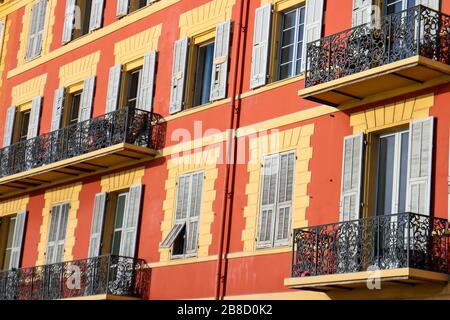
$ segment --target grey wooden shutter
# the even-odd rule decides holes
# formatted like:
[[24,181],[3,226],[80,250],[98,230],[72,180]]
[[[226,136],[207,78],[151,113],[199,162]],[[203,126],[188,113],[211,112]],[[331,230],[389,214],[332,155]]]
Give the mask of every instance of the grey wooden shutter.
[[76,0],[66,0],[65,18],[64,22],[63,31],[62,43],[65,44],[71,41],[72,39],[73,30],[75,22],[76,14]]
[[65,88],[61,87],[55,91],[53,108],[52,119],[51,127],[51,131],[56,131],[60,129],[61,125],[62,115],[64,103],[65,92]]
[[144,57],[144,63],[142,71],[140,87],[140,92],[139,90],[138,97],[137,108],[148,111],[152,111],[153,105],[153,95],[155,74],[156,58],[156,51],[151,51],[153,52],[146,53]]
[[354,27],[368,23],[371,21],[372,7],[372,1],[374,0],[353,0],[353,5],[352,26]]
[[106,114],[117,110],[119,97],[121,80],[122,70],[122,65],[118,65],[111,67],[109,74],[108,89],[106,107]]
[[160,244],[160,248],[167,249],[169,249],[173,244],[183,229],[186,225],[186,224],[185,220],[184,222],[176,222],[169,233],[166,237],[164,241]]
[[129,0],[117,0],[117,16],[120,17],[121,17],[128,14],[129,4]]
[[440,0],[418,0],[416,1],[417,5],[423,5],[435,10],[438,11],[440,10]]
[[81,97],[79,113],[78,121],[81,122],[91,119],[93,103],[95,87],[96,78],[95,76],[91,76],[84,81],[83,91]]
[[53,207],[51,211],[51,219],[49,232],[48,237],[47,249],[46,254],[46,264],[50,264],[62,262],[64,258],[64,254],[65,240],[67,231],[67,227],[69,210],[69,204],[64,204],[62,205],[58,205]]
[[128,194],[125,208],[123,230],[122,235],[122,239],[120,249],[120,256],[129,257],[134,257],[136,253],[137,232],[140,218],[141,204],[143,185],[135,185],[131,187]]
[[291,152],[280,155],[279,183],[278,192],[278,203],[276,211],[275,230],[275,245],[285,245],[289,243],[291,231],[292,204],[294,180],[294,173],[296,156],[294,152]]
[[3,146],[6,147],[10,146],[12,142],[13,136],[14,125],[16,113],[16,107],[12,106],[8,108],[6,116],[6,120],[4,132],[4,137]]
[[88,258],[91,258],[99,256],[101,252],[101,245],[103,228],[105,211],[106,207],[107,193],[98,193],[95,197],[91,229]]
[[272,9],[272,4],[269,3],[257,9],[255,13],[254,36],[253,40],[252,59],[250,87],[253,89],[264,85],[267,83],[268,67],[269,56],[270,38],[271,29]]
[[279,175],[279,154],[275,155],[264,157],[262,172],[262,179],[261,198],[259,214],[257,245],[258,248],[272,247],[274,241],[274,234],[275,218],[277,194]]
[[340,211],[340,221],[342,222],[356,220],[360,218],[361,200],[362,174],[363,170],[364,140],[364,134],[356,134],[358,135],[349,136],[344,139],[342,184],[341,190]]
[[31,59],[37,56],[41,53],[43,36],[44,29],[45,25],[45,21],[47,4],[47,0],[42,0],[37,3],[33,5],[32,10],[31,21],[28,36],[28,42],[27,46],[26,59]]
[[91,32],[101,27],[102,25],[103,18],[104,0],[92,0],[91,12],[89,24],[89,29]]
[[227,81],[228,75],[228,64],[229,56],[230,40],[231,24],[231,20],[227,21],[219,24],[216,29],[216,33],[214,53],[214,58],[211,82],[211,89],[210,100],[213,101],[226,98]]
[[[303,41],[302,56],[307,58],[307,44],[314,41],[321,39],[323,20],[324,0],[306,0],[305,19],[304,34]],[[306,67],[307,59],[302,59],[302,71],[304,71]]]
[[25,226],[27,215],[27,211],[22,211],[17,214],[16,219],[13,238],[11,254],[10,263],[9,269],[16,269],[20,267],[20,261],[22,252]]
[[40,117],[42,101],[42,96],[37,96],[39,97],[35,97],[32,101],[32,105],[30,113],[29,125],[28,128],[27,139],[32,139],[38,136],[39,131]]
[[432,180],[433,145],[434,119],[431,117],[410,122],[409,146],[408,173],[406,203],[406,211],[426,215],[430,215],[431,186]]
[[203,172],[191,174],[191,186],[189,206],[189,217],[186,226],[187,241],[186,246],[186,254],[189,255],[197,253],[198,245],[199,225],[200,213],[201,209],[202,195],[204,176]]
[[171,84],[171,89],[170,112],[172,114],[181,111],[183,107],[184,95],[185,84],[186,72],[188,53],[188,45],[189,41],[188,38],[184,38],[175,42],[174,51],[173,64]]

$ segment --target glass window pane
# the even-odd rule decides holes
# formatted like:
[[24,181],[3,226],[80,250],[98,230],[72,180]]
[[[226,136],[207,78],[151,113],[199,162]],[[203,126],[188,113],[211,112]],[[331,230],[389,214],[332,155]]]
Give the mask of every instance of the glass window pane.
[[122,231],[115,231],[113,237],[113,241],[111,254],[114,255],[119,255],[120,251],[120,247]]
[[291,62],[293,59],[294,46],[288,46],[290,47],[286,47],[281,50],[281,64],[284,64],[288,62]]
[[295,33],[297,31],[293,28],[292,28],[282,32],[282,47],[293,44],[295,40]]
[[123,226],[123,221],[125,208],[126,198],[127,194],[121,194],[117,196],[116,212],[115,229],[121,229]]
[[292,63],[287,64],[280,67],[280,79],[284,79],[288,78],[292,76]]
[[291,11],[283,15],[283,30],[290,28],[295,26],[296,22],[296,17],[297,13],[295,9],[294,11]]
[[378,179],[377,202],[377,215],[387,215],[392,213],[392,203],[393,181],[394,158],[395,142],[395,135],[380,138],[379,154],[378,159]]
[[214,42],[203,46],[198,47],[197,63],[195,79],[194,96],[193,106],[201,105],[210,102],[210,95],[212,76],[212,72],[214,56],[214,47],[215,45]]

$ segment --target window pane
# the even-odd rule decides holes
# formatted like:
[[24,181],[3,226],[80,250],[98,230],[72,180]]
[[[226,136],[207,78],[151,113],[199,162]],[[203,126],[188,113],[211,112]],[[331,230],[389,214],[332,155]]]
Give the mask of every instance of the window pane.
[[208,103],[210,100],[210,93],[211,87],[212,73],[214,54],[214,42],[200,47],[198,49],[195,81],[194,96],[193,106],[196,106]]
[[22,115],[21,127],[20,134],[20,141],[26,140],[28,135],[29,122],[30,118],[30,112],[28,111],[29,112],[24,112]]
[[139,89],[139,85],[141,76],[141,70],[135,70],[137,71],[130,72],[128,76],[128,85],[127,102],[127,106],[132,108],[136,107],[137,98]]
[[115,231],[113,237],[113,242],[111,254],[114,255],[119,255],[120,251],[121,235],[122,231]]
[[387,215],[392,213],[392,203],[393,181],[394,158],[395,144],[395,136],[391,135],[393,136],[382,137],[379,142],[380,144],[379,150],[378,165],[378,175],[377,210],[377,215]]
[[72,104],[70,113],[69,124],[73,124],[78,122],[79,112],[80,105],[81,99],[81,92],[77,92],[79,93],[75,93],[72,98]]
[[292,74],[292,63],[287,64],[280,67],[280,79],[284,79],[289,78]]
[[293,60],[293,56],[294,46],[290,46],[288,47],[282,48],[281,53],[281,63],[283,66],[283,64],[291,62]]
[[400,214],[406,211],[406,197],[407,175],[408,158],[409,140],[409,132],[407,132],[402,134],[401,139],[401,144],[400,167],[400,172],[399,179],[400,177],[399,186],[399,208],[398,210]]
[[282,47],[293,44],[295,40],[295,32],[296,32],[295,28],[292,28],[285,31],[283,31],[282,38]]
[[125,208],[126,198],[126,194],[121,194],[117,196],[116,212],[115,229],[121,229],[123,226],[123,221]]

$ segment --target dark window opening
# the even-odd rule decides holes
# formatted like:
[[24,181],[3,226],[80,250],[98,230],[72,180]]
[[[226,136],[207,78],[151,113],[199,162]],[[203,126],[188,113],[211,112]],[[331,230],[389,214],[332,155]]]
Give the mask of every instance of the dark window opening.
[[214,54],[214,48],[215,44],[213,42],[198,47],[195,80],[194,95],[193,106],[197,106],[205,104],[210,102],[211,83],[212,79],[212,73]]
[[142,69],[137,69],[139,70],[135,70],[128,73],[127,91],[126,106],[129,107],[134,108],[137,106],[137,102],[140,85],[141,79],[141,73]]

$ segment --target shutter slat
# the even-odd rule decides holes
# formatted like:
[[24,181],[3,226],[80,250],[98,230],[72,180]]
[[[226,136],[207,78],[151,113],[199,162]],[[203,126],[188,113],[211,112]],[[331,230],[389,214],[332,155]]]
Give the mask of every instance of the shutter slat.
[[184,94],[186,73],[188,53],[188,38],[184,38],[175,42],[171,84],[171,89],[170,112],[172,114],[181,111],[183,108]]
[[440,0],[417,0],[417,5],[423,5],[435,10],[438,11],[440,10]]
[[352,26],[354,27],[368,23],[371,21],[372,7],[372,0],[353,0]]
[[39,126],[42,101],[42,97],[38,96],[40,97],[35,97],[32,101],[32,105],[30,113],[30,117],[28,129],[27,139],[32,139],[38,136],[39,130]]
[[216,35],[214,53],[214,58],[211,82],[211,89],[210,100],[213,101],[225,98],[227,85],[228,71],[229,50],[230,44],[231,20],[227,21],[219,24],[216,29]]
[[41,54],[43,37],[44,32],[46,15],[47,5],[47,0],[41,0],[39,8],[38,20],[36,34],[35,44],[34,48],[33,57],[39,56]]
[[65,93],[65,89],[66,88],[62,87],[55,91],[53,109],[52,117],[51,130],[52,132],[55,131],[59,130],[61,126],[62,114],[64,103]]
[[96,80],[96,76],[91,76],[84,81],[83,92],[82,90],[80,105],[78,121],[81,122],[91,119],[92,111],[94,96],[95,86]]
[[6,116],[6,119],[4,135],[3,147],[7,147],[11,145],[13,136],[14,125],[16,113],[16,106],[12,106],[8,108]]
[[136,253],[137,230],[140,218],[141,204],[143,185],[135,185],[130,187],[130,190],[127,197],[124,216],[123,239],[121,242],[120,253],[121,256],[130,257],[134,257]]
[[75,23],[76,5],[76,0],[66,0],[65,18],[64,22],[63,33],[62,43],[65,44],[71,41],[72,39],[73,28]]
[[103,18],[104,0],[92,0],[92,5],[91,9],[90,22],[89,28],[90,32],[91,32],[101,27],[102,25]]
[[[307,44],[320,39],[322,32],[323,17],[324,5],[324,0],[306,0],[305,19],[304,34],[303,41],[302,56],[307,58]],[[302,59],[302,66],[301,70],[304,71],[306,67],[307,59]]]
[[118,104],[120,89],[122,70],[122,65],[117,65],[110,68],[108,84],[108,88],[106,108],[106,113],[108,113],[116,111],[118,107]]
[[117,13],[116,13],[118,17],[120,17],[124,16],[128,14],[129,6],[129,0],[117,0]]
[[103,230],[104,218],[106,206],[107,193],[98,193],[95,197],[91,230],[90,240],[89,251],[88,255],[90,258],[99,256],[101,252],[101,243]]
[[16,269],[20,267],[20,262],[23,245],[24,233],[27,215],[27,211],[22,211],[17,214],[16,219],[13,238],[11,253],[10,264],[9,269]]
[[160,245],[160,248],[167,249],[171,247],[185,226],[186,224],[186,222],[182,222],[180,223],[175,223],[175,224],[165,239]]
[[140,86],[140,91],[138,94],[138,99],[137,108],[143,110],[151,112],[153,108],[153,96],[155,75],[156,59],[156,51],[152,51],[144,55],[144,63],[142,71],[142,76]]

